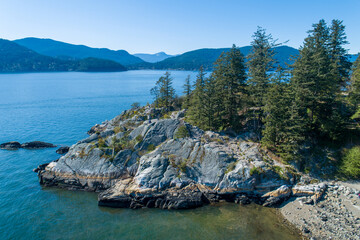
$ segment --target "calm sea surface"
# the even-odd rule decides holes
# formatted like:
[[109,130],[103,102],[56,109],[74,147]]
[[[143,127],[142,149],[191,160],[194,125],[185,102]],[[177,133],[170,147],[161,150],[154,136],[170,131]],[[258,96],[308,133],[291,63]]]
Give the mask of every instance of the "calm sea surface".
[[[40,164],[59,158],[54,149],[45,149],[43,150],[22,150],[12,151],[0,150],[0,239],[175,239],[298,239],[276,214],[275,210],[252,205],[244,207],[234,204],[223,204],[182,211],[171,211],[155,209],[141,209],[137,210],[101,208],[97,206],[97,193],[75,192],[52,188],[42,188],[38,183],[37,175],[31,171]],[[152,101],[149,91],[156,81],[165,72],[161,71],[130,71],[118,73],[43,73],[21,74],[0,74],[0,143],[11,141],[23,142],[37,140],[45,141],[58,145],[70,145],[87,136],[86,131],[95,124],[114,117],[129,107],[134,102],[140,102],[142,105]],[[174,87],[180,95],[182,91],[182,84],[189,73],[194,81],[196,73],[183,71],[173,71]]]

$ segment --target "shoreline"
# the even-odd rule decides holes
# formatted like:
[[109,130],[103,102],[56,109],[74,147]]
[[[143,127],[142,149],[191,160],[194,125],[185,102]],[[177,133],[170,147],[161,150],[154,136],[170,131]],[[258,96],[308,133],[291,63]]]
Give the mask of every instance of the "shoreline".
[[357,194],[360,192],[360,182],[327,182],[328,188],[321,201],[313,205],[305,203],[309,200],[305,197],[301,198],[291,198],[283,203],[278,209],[282,216],[289,222],[298,228],[306,238],[317,240],[326,239],[343,239],[356,240],[360,239],[360,199]]

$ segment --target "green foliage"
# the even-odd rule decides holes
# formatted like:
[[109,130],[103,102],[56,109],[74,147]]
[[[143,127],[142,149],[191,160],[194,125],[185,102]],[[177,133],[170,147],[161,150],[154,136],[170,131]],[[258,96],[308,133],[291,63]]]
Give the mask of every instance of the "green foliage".
[[182,159],[184,160],[180,162],[178,166],[179,170],[184,173],[186,172],[188,159]]
[[169,72],[166,72],[164,76],[160,77],[158,81],[156,83],[155,87],[150,90],[151,95],[153,95],[155,100],[154,102],[156,107],[164,107],[168,110],[170,110],[170,107],[175,97],[175,91],[173,87],[172,86],[172,79]]
[[107,146],[104,139],[100,137],[98,139],[98,146],[99,148],[103,148],[107,147]]
[[183,138],[190,137],[189,131],[188,130],[186,126],[184,125],[183,125],[179,126],[179,127],[174,135],[174,139]]
[[122,131],[121,127],[118,126],[114,128],[114,130],[115,134],[116,134]]
[[150,152],[155,150],[156,148],[154,144],[149,144],[147,148],[147,151]]
[[185,80],[185,83],[183,87],[184,89],[183,93],[185,98],[183,104],[182,108],[186,108],[185,109],[189,108],[190,104],[190,100],[192,91],[192,85],[190,81],[190,76],[189,74]]
[[143,140],[143,136],[141,134],[139,135],[135,138],[137,142],[141,142]]
[[[209,97],[214,98],[214,94],[216,97],[212,106],[209,106],[210,111],[215,115],[214,123],[219,123],[215,128],[217,129],[233,128],[237,129],[239,126],[239,120],[237,112],[239,108],[244,106],[241,101],[246,93],[246,70],[244,57],[240,51],[239,48],[233,45],[230,51],[222,54],[214,64],[214,71],[212,76],[214,79],[214,88]],[[208,84],[212,84],[211,80]]]
[[254,168],[253,166],[250,170],[250,174],[251,176],[256,175],[258,175],[262,173],[262,170],[254,166]]
[[360,147],[358,146],[356,146],[346,151],[342,159],[342,161],[341,172],[346,175],[346,177],[350,178],[354,178],[359,179],[360,177]]
[[241,105],[241,99],[245,92],[246,73],[245,70],[244,58],[239,49],[234,45],[229,52],[222,53],[214,65],[215,70],[208,78],[201,67],[195,83],[195,87],[192,93],[189,110],[187,116],[189,120],[192,124],[196,125],[205,130],[215,130],[229,128],[238,128],[239,122],[237,111]]
[[135,108],[139,108],[140,107],[140,103],[139,102],[135,102],[131,104],[131,107],[135,109]]
[[225,172],[226,174],[234,170],[236,166],[236,162],[231,162],[230,165],[229,163]]

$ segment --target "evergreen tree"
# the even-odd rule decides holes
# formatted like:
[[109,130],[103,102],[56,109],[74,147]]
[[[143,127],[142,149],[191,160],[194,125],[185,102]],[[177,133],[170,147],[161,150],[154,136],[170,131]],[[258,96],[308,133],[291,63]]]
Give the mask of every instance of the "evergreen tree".
[[225,128],[229,127],[236,128],[239,126],[238,111],[241,104],[241,98],[245,95],[246,79],[246,69],[244,61],[244,57],[238,48],[234,44],[229,52],[220,54],[220,56],[214,64],[214,71],[212,75],[214,79],[216,91],[216,96],[215,105],[217,106],[215,110],[216,114],[216,120],[220,125],[216,127]]
[[173,103],[175,96],[175,91],[173,87],[172,86],[172,80],[171,76],[169,72],[165,72],[164,76],[160,77],[158,81],[156,83],[155,87],[150,90],[151,94],[154,95],[155,100],[154,102],[155,106],[160,107],[165,107],[169,112],[172,103]]
[[332,62],[329,49],[329,30],[324,20],[320,20],[319,23],[313,25],[313,29],[309,32],[309,36],[304,40],[304,45],[300,50],[300,55],[295,62],[293,66],[293,73],[292,82],[298,86],[297,90],[300,97],[297,99],[302,102],[301,106],[303,106],[308,114],[307,123],[307,130],[313,134],[329,137],[335,140],[342,125],[337,105],[336,98],[339,90],[337,78],[333,71]]
[[330,56],[332,63],[334,74],[337,75],[337,83],[339,87],[339,92],[341,89],[341,87],[346,87],[347,83],[348,84],[351,65],[350,61],[348,59],[348,51],[342,46],[348,44],[347,38],[345,32],[345,27],[340,20],[332,20],[332,24],[330,28],[330,33],[329,46]]
[[217,94],[216,89],[216,84],[215,79],[212,75],[205,79],[204,92],[204,100],[205,98],[203,109],[204,107],[204,118],[203,129],[206,130],[215,130],[218,128],[218,124],[216,121],[215,116],[217,100],[216,98]]
[[274,69],[275,60],[274,59],[275,53],[273,49],[276,45],[277,46],[271,35],[266,33],[265,29],[258,27],[257,31],[253,34],[253,40],[251,43],[252,48],[250,53],[247,57],[248,61],[249,81],[250,89],[254,104],[257,107],[262,107],[264,104],[264,98],[266,94],[267,88],[270,81],[270,71]]
[[184,91],[183,90],[184,97],[183,108],[187,109],[190,105],[190,101],[192,89],[192,86],[190,80],[190,76],[189,74],[185,80],[185,84],[183,85]]
[[264,28],[258,27],[257,31],[253,34],[253,40],[251,43],[252,48],[250,53],[247,57],[249,62],[247,62],[249,79],[248,78],[249,91],[251,94],[251,99],[253,107],[253,113],[252,111],[254,125],[254,129],[260,140],[260,130],[262,114],[262,109],[266,101],[264,101],[270,80],[271,76],[270,72],[274,69],[275,60],[274,59],[275,53],[273,49],[277,45],[273,39],[271,34],[267,34]]
[[262,144],[275,150],[279,150],[279,146],[285,142],[287,134],[286,129],[286,125],[289,118],[290,120],[290,115],[289,106],[291,102],[290,99],[288,88],[289,87],[284,75],[284,72],[280,67],[277,71],[276,77],[270,85],[265,99],[264,114],[265,115],[264,122],[264,129],[262,132],[263,137],[261,140]]
[[204,126],[205,120],[205,112],[204,105],[206,104],[205,91],[205,86],[206,76],[205,78],[206,73],[204,71],[202,67],[201,66],[194,85],[194,89],[191,96],[189,109],[187,114],[189,122],[201,128]]
[[351,106],[356,107],[359,103],[360,105],[360,53],[358,57],[356,60],[353,65],[352,69],[351,82],[349,92],[348,100]]

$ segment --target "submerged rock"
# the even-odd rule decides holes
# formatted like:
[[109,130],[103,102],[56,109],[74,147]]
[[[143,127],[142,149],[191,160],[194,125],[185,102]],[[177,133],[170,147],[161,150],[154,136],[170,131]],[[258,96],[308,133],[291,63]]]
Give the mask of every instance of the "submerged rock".
[[13,142],[9,142],[1,144],[0,145],[0,149],[11,150],[16,150],[20,148],[21,148],[21,144],[19,142],[11,141]]

